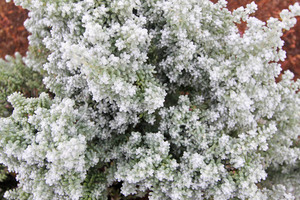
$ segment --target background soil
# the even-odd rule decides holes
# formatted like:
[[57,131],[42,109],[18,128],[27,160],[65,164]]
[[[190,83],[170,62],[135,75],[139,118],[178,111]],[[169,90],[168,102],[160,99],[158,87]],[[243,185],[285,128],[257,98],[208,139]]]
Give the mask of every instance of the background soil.
[[13,55],[17,51],[21,53],[21,55],[25,56],[28,46],[28,42],[27,38],[29,34],[24,27],[23,23],[28,16],[28,11],[23,9],[19,6],[15,6],[13,2],[8,3],[4,0],[0,0],[0,57],[3,58],[7,55]]

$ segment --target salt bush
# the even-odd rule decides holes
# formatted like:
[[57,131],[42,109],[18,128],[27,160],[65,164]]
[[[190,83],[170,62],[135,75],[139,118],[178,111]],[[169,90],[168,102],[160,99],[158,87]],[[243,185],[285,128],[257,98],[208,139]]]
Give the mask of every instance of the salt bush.
[[[16,93],[8,97],[14,108],[12,116],[0,120],[0,161],[18,174],[19,185],[17,189],[6,193],[7,199],[107,199],[116,184],[122,184],[118,198],[148,196],[151,200],[172,199],[299,199],[299,157],[300,153],[298,136],[300,114],[299,81],[293,82],[292,72],[286,72],[281,82],[276,83],[275,79],[280,73],[280,66],[277,62],[286,58],[283,49],[282,31],[290,29],[296,22],[295,16],[300,15],[300,7],[298,3],[281,12],[280,19],[271,18],[265,23],[250,15],[258,8],[254,2],[231,12],[226,9],[226,0],[221,0],[215,4],[207,0],[116,0],[108,1],[86,0],[82,1],[72,0],[14,0],[18,4],[31,11],[25,24],[29,32],[30,50],[24,60],[27,66],[46,74],[43,80],[47,88],[56,95],[53,100],[44,93],[38,98],[27,99]],[[242,20],[248,23],[244,34],[240,34],[236,25]]]

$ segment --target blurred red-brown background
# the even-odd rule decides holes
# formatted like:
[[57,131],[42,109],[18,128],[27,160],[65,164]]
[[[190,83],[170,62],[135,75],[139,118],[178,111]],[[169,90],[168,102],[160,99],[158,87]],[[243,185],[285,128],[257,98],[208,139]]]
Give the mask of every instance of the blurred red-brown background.
[[[6,54],[7,55],[13,55],[17,51],[24,55],[25,55],[28,47],[28,43],[27,38],[29,34],[26,30],[23,25],[24,20],[28,17],[28,11],[16,6],[12,3],[6,3],[5,0],[0,0],[0,57],[4,58]],[[300,17],[297,18],[298,21],[296,26],[289,31],[285,32],[282,38],[285,42],[284,49],[287,53],[287,57],[285,61],[281,63],[283,70],[289,69],[295,74],[295,78],[300,78]],[[300,2],[300,0],[254,0],[258,6],[258,10],[254,15],[261,20],[265,21],[271,17],[279,17],[279,14],[282,9],[287,9],[289,5],[293,4],[296,2]],[[252,0],[228,0],[228,7],[230,11],[240,6],[244,6],[248,3],[252,2]],[[215,2],[218,0],[210,0]]]
[[17,51],[24,55],[25,55],[28,47],[28,42],[27,38],[29,34],[24,27],[23,23],[28,16],[28,11],[23,9],[19,6],[15,6],[13,2],[8,3],[4,0],[0,0],[0,57],[3,58],[7,55],[13,55]]

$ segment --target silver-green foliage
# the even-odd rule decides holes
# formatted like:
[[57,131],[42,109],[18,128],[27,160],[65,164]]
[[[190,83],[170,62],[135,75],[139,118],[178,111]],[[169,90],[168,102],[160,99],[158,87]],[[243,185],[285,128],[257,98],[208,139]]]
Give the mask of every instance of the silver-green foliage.
[[[117,182],[122,183],[121,192],[123,196],[142,196],[148,194],[151,200],[172,199],[290,199],[299,198],[299,159],[300,153],[298,137],[300,114],[299,81],[293,82],[292,72],[286,72],[281,82],[276,83],[275,78],[280,74],[280,66],[277,62],[286,58],[281,38],[283,29],[289,30],[296,22],[295,16],[300,15],[300,5],[296,4],[281,12],[280,19],[271,18],[265,23],[249,15],[258,7],[253,3],[231,12],[226,9],[226,0],[220,0],[216,5],[207,0],[86,0],[82,1],[70,0],[15,0],[15,2],[30,10],[29,17],[25,24],[31,34],[29,38],[32,50],[24,60],[27,65],[38,71],[47,71],[44,81],[48,89],[57,96],[52,100],[43,93],[39,98],[27,99],[18,94],[13,94],[9,98],[15,109],[11,117],[0,119],[1,144],[0,161],[18,174],[19,188],[6,194],[7,199],[107,199],[109,188]],[[247,29],[242,36],[235,25],[242,20],[247,22]]]
[[[6,56],[4,60],[0,58],[0,117],[7,117],[11,114],[13,109],[7,100],[7,97],[11,94],[15,92],[20,92],[29,97],[38,97],[39,92],[45,91],[45,87],[42,83],[42,77],[40,73],[34,71],[25,65],[22,60],[22,56],[18,53],[15,53],[14,57],[12,56]],[[5,166],[1,165],[0,168],[0,184],[1,182],[0,191],[0,198],[2,198],[5,191],[9,188],[14,187],[15,183],[14,183],[12,174],[9,174]]]
[[39,73],[34,71],[25,65],[22,60],[22,56],[17,52],[14,57],[10,56],[6,56],[5,60],[0,59],[0,116],[5,117],[10,116],[11,112],[10,106],[7,101],[7,97],[11,94],[15,92],[20,92],[29,97],[38,97],[38,94],[45,90],[42,81],[42,75]]

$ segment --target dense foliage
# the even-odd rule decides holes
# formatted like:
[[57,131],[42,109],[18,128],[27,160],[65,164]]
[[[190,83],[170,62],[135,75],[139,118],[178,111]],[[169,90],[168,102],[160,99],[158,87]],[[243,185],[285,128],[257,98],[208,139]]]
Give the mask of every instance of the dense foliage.
[[6,117],[11,114],[12,108],[7,101],[7,97],[11,94],[15,92],[19,92],[23,94],[27,97],[38,97],[39,93],[45,91],[42,81],[42,75],[39,73],[34,71],[28,67],[24,65],[21,55],[17,52],[14,57],[10,56],[6,56],[5,60],[0,59],[0,117]]
[[[40,92],[46,91],[42,83],[42,75],[36,72],[24,65],[21,55],[17,52],[14,57],[10,56],[6,56],[5,60],[0,59],[0,117],[7,117],[11,115],[13,109],[11,105],[7,100],[7,97],[11,94],[15,92],[19,92],[28,97],[38,97]],[[17,182],[16,182],[14,173],[8,171],[6,167],[0,164],[0,198],[2,198],[5,191],[8,189],[16,187]]]
[[[280,74],[280,65],[276,63],[286,57],[282,49],[283,43],[280,38],[282,31],[290,29],[296,22],[295,16],[300,14],[300,5],[296,4],[281,12],[281,19],[271,18],[265,23],[249,15],[257,9],[254,3],[230,12],[226,8],[226,1],[222,0],[215,4],[207,0],[83,0],[16,0],[15,2],[30,10],[29,17],[25,24],[30,33],[30,50],[24,60],[26,65],[43,74],[46,87],[55,95],[54,99],[44,92],[37,98],[26,98],[19,93],[12,94],[7,98],[14,108],[12,116],[0,119],[0,161],[17,174],[18,188],[6,193],[7,199],[106,199],[115,185],[121,184],[120,198],[149,196],[151,200],[170,199],[290,199],[299,198],[299,160],[300,152],[298,136],[300,113],[299,82],[292,82],[292,72],[286,72],[281,82],[276,83],[275,78]],[[242,20],[247,22],[247,30],[240,34],[236,26]]]

